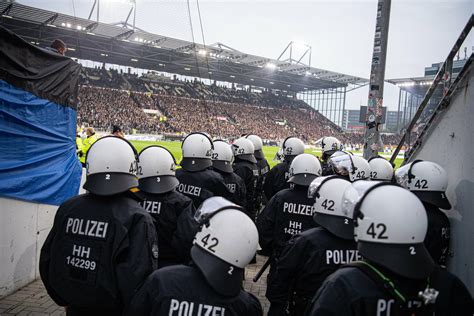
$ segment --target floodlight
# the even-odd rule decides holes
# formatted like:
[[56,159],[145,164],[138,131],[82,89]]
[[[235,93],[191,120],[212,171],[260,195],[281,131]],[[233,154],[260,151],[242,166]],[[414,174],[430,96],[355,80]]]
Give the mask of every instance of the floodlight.
[[206,56],[207,55],[207,51],[204,49],[202,49],[198,51],[198,54],[202,56]]
[[67,22],[66,27],[71,28],[71,24],[69,22],[68,24]]
[[269,62],[265,65],[266,67],[267,68],[272,69],[276,69],[277,67],[278,66],[273,63]]
[[64,23],[65,22],[61,23],[61,26],[65,27],[67,25]]
[[82,26],[78,25],[77,25],[76,29],[78,30],[82,30]]

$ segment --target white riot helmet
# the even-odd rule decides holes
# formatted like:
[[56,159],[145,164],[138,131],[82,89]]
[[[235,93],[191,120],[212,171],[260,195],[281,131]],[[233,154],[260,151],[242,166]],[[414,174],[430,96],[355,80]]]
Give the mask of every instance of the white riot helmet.
[[194,132],[186,136],[182,143],[182,150],[183,158],[180,164],[183,169],[187,171],[198,171],[206,169],[212,166],[212,162],[211,160],[213,148],[213,142],[207,134],[199,132]]
[[342,205],[342,197],[346,188],[351,186],[351,183],[340,176],[332,175],[331,176],[319,177],[314,180],[310,185],[308,189],[308,197],[314,199],[314,221],[318,224],[337,236],[344,239],[353,240],[354,238],[354,228],[352,216],[343,212]]
[[335,152],[341,150],[341,143],[337,138],[333,137],[323,137],[321,141],[321,143],[322,153],[327,155],[328,156],[332,155]]
[[171,191],[178,186],[179,182],[175,177],[176,163],[174,156],[166,148],[156,145],[146,147],[142,150],[139,156],[138,172],[139,184],[139,189],[145,192],[158,194]]
[[304,153],[305,146],[302,140],[294,136],[289,136],[291,137],[288,137],[283,141],[282,146],[283,155],[285,158],[289,158],[294,157],[300,154]]
[[263,144],[262,139],[258,136],[253,134],[249,134],[251,135],[244,136],[248,139],[253,143],[254,147],[254,156],[258,159],[264,159],[265,157],[262,150],[263,146]]
[[443,167],[431,161],[415,160],[415,161],[404,166],[398,169],[395,173],[396,180],[401,186],[413,192],[422,201],[435,205],[440,208],[445,209],[450,209],[451,205],[445,193],[448,185],[448,177],[446,172]]
[[258,243],[258,232],[256,227],[252,220],[246,215],[241,207],[221,197],[211,197],[203,202],[196,212],[195,219],[201,226],[200,231],[196,234],[191,252],[191,256],[194,262],[203,274],[210,286],[217,292],[226,296],[236,296],[240,291],[246,265],[251,261],[257,249]]
[[350,181],[353,182],[358,180],[362,180],[369,179],[370,175],[370,166],[368,162],[363,158],[359,156],[355,156],[345,152],[339,151],[336,152],[330,157],[329,162],[333,169],[336,174],[343,176],[348,176]]
[[214,148],[213,152],[212,157],[213,168],[226,173],[233,173],[232,163],[234,158],[231,146],[226,142],[222,140],[216,140],[212,143],[214,144]]
[[289,170],[289,177],[288,182],[303,186],[309,186],[313,180],[317,177],[321,176],[322,172],[321,165],[319,161],[314,155],[304,153],[295,157],[291,163]]
[[130,189],[138,186],[137,171],[137,153],[133,145],[123,138],[112,136],[107,136],[97,140],[90,148],[86,156],[86,181],[84,185],[84,189],[94,194],[106,196],[124,192]]
[[424,240],[427,232],[428,222],[426,211],[419,199],[412,193],[398,186],[385,182],[379,182],[374,185],[368,181],[359,181],[352,184],[358,194],[358,199],[351,198],[352,202],[347,202],[345,207],[353,210],[355,221],[355,239],[358,243],[358,250],[367,259],[378,264],[399,275],[412,279],[424,279],[431,274],[435,266],[434,262],[424,245]]
[[255,159],[254,152],[254,146],[251,140],[250,140],[246,138],[240,138],[236,140],[235,140],[232,146],[234,154],[235,157],[244,160],[254,163],[257,163],[257,160]]
[[373,180],[390,181],[392,181],[394,172],[394,169],[390,162],[388,161],[384,158],[379,156],[374,156],[376,157],[373,157],[368,160],[370,167],[371,170],[370,174],[370,178]]

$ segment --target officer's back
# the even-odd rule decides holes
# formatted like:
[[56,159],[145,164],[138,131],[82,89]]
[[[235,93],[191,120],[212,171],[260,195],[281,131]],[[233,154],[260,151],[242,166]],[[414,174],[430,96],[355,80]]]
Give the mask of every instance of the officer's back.
[[221,175],[211,169],[207,169],[196,171],[188,171],[183,167],[176,171],[176,177],[180,182],[176,189],[179,192],[190,198],[196,208],[205,200],[213,196],[218,196],[229,197],[230,194]]
[[234,173],[232,165],[234,159],[233,152],[229,144],[222,140],[214,140],[214,148],[212,156],[213,169],[222,176],[227,187],[231,195],[229,198],[229,200],[239,205],[246,206],[246,190],[245,183],[241,177]]
[[291,315],[302,315],[307,305],[327,276],[337,270],[340,266],[360,259],[353,236],[353,222],[349,215],[344,213],[342,206],[342,197],[346,188],[351,187],[350,182],[336,176],[320,177],[312,182],[308,190],[308,194],[314,202],[314,221],[321,227],[311,228],[292,238],[285,247],[276,262],[274,273],[268,276],[266,295],[271,304],[268,315],[280,315],[287,305]]
[[289,176],[290,178],[289,171],[290,165],[293,159],[298,155],[304,153],[305,146],[303,142],[299,139],[295,137],[291,136],[283,141],[281,150],[283,157],[283,161],[272,168],[267,174],[263,188],[266,199],[268,200],[279,191],[289,187],[290,185],[288,182]]
[[[160,253],[159,267],[175,264],[184,263],[189,260],[189,251],[192,245],[192,239],[194,235],[189,235],[196,230],[190,228],[187,224],[188,218],[194,216],[194,208],[192,200],[174,189],[180,184],[175,175],[176,162],[173,155],[165,148],[161,146],[153,145],[142,150],[139,157],[139,186],[143,200],[139,203],[154,219],[159,241]],[[191,228],[195,227],[191,221]]]
[[114,137],[106,137],[97,141],[90,149],[87,161],[88,165],[87,178],[84,188],[91,192],[73,198],[63,203],[57,211],[53,227],[41,251],[40,266],[41,277],[50,296],[57,304],[68,307],[68,315],[120,314],[124,306],[128,304],[135,292],[147,276],[157,267],[158,249],[156,233],[152,218],[140,206],[130,190],[138,185],[136,177],[137,166],[133,147],[127,141]]
[[232,145],[235,159],[233,167],[234,173],[241,177],[245,184],[246,196],[246,201],[245,208],[249,216],[253,219],[255,219],[256,213],[256,190],[258,178],[258,169],[254,155],[254,148],[253,144],[249,139],[243,138],[238,138]]
[[180,182],[177,188],[177,191],[187,196],[192,200],[195,207],[199,207],[203,201],[213,196],[222,196],[229,199],[230,195],[222,177],[216,172],[210,169],[212,166],[211,155],[212,157],[213,145],[212,141],[205,133],[190,133],[183,141],[182,148],[183,158],[180,164],[182,168],[176,171],[176,177]]
[[450,230],[450,223],[448,217],[441,209],[451,209],[451,203],[447,197],[446,192],[448,185],[448,177],[447,173],[443,167],[431,161],[417,160],[398,169],[394,175],[398,183],[412,192],[421,200],[425,208],[428,218],[428,229],[424,243],[435,262],[444,267],[446,266],[449,256],[449,246],[451,237]]
[[256,297],[242,289],[242,281],[245,267],[249,262],[255,253],[258,242],[258,234],[252,220],[245,215],[240,207],[220,197],[213,197],[203,203],[196,216],[197,220],[202,226],[195,239],[195,243],[191,252],[193,262],[189,265],[180,265],[167,267],[154,272],[135,296],[127,315],[241,315],[258,316],[263,314],[259,301]]
[[260,244],[264,253],[269,254],[273,253],[278,254],[292,236],[300,233],[308,229],[317,226],[313,220],[314,200],[308,197],[307,191],[310,183],[321,174],[321,169],[319,161],[315,156],[308,154],[300,154],[292,161],[289,181],[292,185],[291,188],[282,190],[272,197],[258,217],[257,224]]
[[367,185],[359,181],[352,185],[358,187],[345,204],[356,220],[354,234],[357,238],[359,252],[365,259],[338,270],[327,278],[313,299],[305,315],[473,315],[473,303],[469,292],[459,279],[447,271],[439,268],[433,261],[423,243],[426,234],[428,223],[426,212],[422,204],[415,195],[400,187],[381,182]]
[[246,136],[247,139],[251,140],[254,146],[254,155],[257,161],[258,174],[259,174],[256,187],[255,200],[256,203],[255,208],[258,214],[261,210],[262,205],[266,204],[267,201],[264,194],[263,189],[267,175],[270,170],[270,167],[265,157],[262,149],[263,145],[262,139],[259,136],[252,134]]

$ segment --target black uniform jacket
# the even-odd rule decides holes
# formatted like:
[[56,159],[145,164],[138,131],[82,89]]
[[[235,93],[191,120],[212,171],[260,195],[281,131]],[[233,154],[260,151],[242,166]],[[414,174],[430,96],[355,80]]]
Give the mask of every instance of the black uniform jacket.
[[435,262],[442,266],[446,266],[449,257],[450,241],[450,223],[447,215],[434,205],[424,202],[424,206],[427,212],[428,220],[428,230],[424,242],[425,246]]
[[274,166],[267,174],[263,188],[266,199],[269,200],[279,191],[290,187],[290,185],[287,181],[289,178],[289,168],[292,161],[286,160]]
[[264,189],[265,182],[269,171],[270,171],[270,167],[266,159],[265,158],[261,159],[257,159],[257,165],[259,174],[256,189],[256,205],[255,207],[258,213],[260,210],[263,204],[266,204],[267,200],[265,196]]
[[256,213],[255,204],[256,206],[256,190],[258,178],[258,170],[257,165],[248,161],[236,158],[234,162],[234,172],[244,181],[246,189],[246,201],[245,208],[249,216],[254,220]]
[[[423,315],[423,304],[418,297],[418,292],[424,290],[427,286],[427,280],[410,280],[391,274],[380,268],[386,276],[390,278],[398,290],[407,300],[406,307],[401,308],[394,298],[373,281],[366,273],[355,267],[343,267],[327,278],[307,309],[305,315],[356,315],[360,316],[367,315],[393,316],[400,315]],[[438,269],[431,278],[429,286],[440,292],[433,307],[436,316],[471,316],[473,312],[472,299],[464,284],[455,276],[443,269]],[[433,310],[428,310],[426,315],[433,315]],[[412,309],[407,311],[408,306]]]
[[189,231],[186,222],[189,215],[194,216],[195,210],[192,200],[180,193],[175,191],[172,191],[161,194],[153,194],[142,192],[144,200],[139,203],[155,220],[155,225],[158,236],[158,241],[160,252],[159,267],[175,264],[187,263],[189,259],[189,251],[192,245],[192,237],[188,237]]
[[222,176],[227,187],[231,194],[230,201],[241,206],[245,207],[246,203],[246,189],[245,184],[242,178],[235,173],[226,173],[215,170]]
[[53,226],[41,250],[40,265],[41,278],[50,296],[58,305],[69,306],[70,313],[75,308],[82,309],[119,310],[130,301],[135,292],[150,273],[157,269],[158,247],[156,231],[151,216],[141,208],[137,201],[123,194],[106,197],[97,196],[92,194],[84,194],[72,198],[61,205],[56,214]]
[[267,283],[267,291],[266,296],[272,304],[286,303],[290,295],[296,295],[295,299],[311,299],[322,284],[326,277],[335,271],[342,265],[362,259],[357,250],[357,243],[353,240],[348,240],[337,237],[322,227],[315,227],[307,230],[298,235],[294,236],[289,242],[275,262],[275,268],[271,278]]
[[272,197],[259,216],[257,220],[257,226],[259,234],[259,242],[263,252],[269,254],[274,253],[278,253],[282,250],[286,243],[293,235],[298,234],[306,230],[317,226],[313,219],[313,200],[307,197],[307,187],[303,186],[294,186],[293,188],[282,190]]
[[231,195],[221,175],[213,170],[209,169],[193,172],[182,169],[178,169],[176,172],[176,177],[180,183],[176,189],[176,190],[192,199],[195,208],[198,208],[204,200],[213,196],[221,196],[227,199],[231,199]]
[[262,309],[260,303],[256,297],[242,289],[236,297],[226,297],[214,291],[208,284],[201,272],[194,266],[177,265],[164,268],[156,271],[150,276],[135,297],[126,315],[135,316],[155,315],[158,316],[164,315],[175,316],[204,316],[208,315],[239,316],[258,316],[262,315]]

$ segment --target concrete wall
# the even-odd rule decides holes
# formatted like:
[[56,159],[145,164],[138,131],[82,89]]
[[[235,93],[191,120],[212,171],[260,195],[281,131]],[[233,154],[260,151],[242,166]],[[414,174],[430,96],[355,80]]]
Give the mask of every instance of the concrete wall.
[[5,198],[0,198],[0,287],[0,297],[8,294],[32,281],[39,276],[38,271],[38,263],[40,250],[42,245],[48,234],[53,222],[57,207],[53,206],[19,201]]
[[[39,277],[38,265],[41,248],[53,224],[57,206],[47,205],[27,202],[5,198],[0,198],[0,297],[5,296],[24,286]],[[85,177],[83,168],[83,182]]]
[[446,212],[451,221],[452,237],[451,247],[453,255],[448,265],[448,269],[459,277],[468,287],[472,295],[474,295],[474,166],[474,69],[471,65],[471,71],[461,83],[462,89],[456,92],[449,106],[440,116],[431,128],[431,132],[415,155],[411,160],[422,159],[434,161],[445,168],[449,176],[449,185],[447,195],[454,207]]

